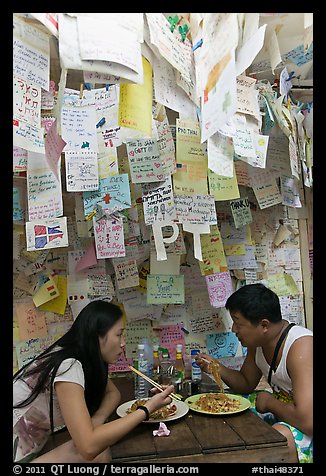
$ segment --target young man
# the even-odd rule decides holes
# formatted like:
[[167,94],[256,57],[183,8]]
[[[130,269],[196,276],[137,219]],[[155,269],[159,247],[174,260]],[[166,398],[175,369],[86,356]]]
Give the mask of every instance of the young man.
[[[273,393],[266,391],[255,392],[255,410],[263,418],[272,423],[274,428],[280,432],[287,438],[289,447],[289,463],[313,462],[313,334],[310,330],[298,325],[291,327],[281,343],[278,351],[275,350],[280,337],[289,325],[288,321],[282,319],[281,310],[278,296],[272,291],[261,284],[254,284],[241,287],[228,298],[225,307],[229,310],[233,323],[232,328],[242,345],[247,347],[247,355],[240,370],[233,370],[219,363],[221,378],[233,391],[242,394],[249,394],[255,389],[263,374],[267,379],[274,354],[276,359],[271,374],[271,379],[270,383]],[[209,360],[215,360],[208,355],[197,354],[196,361],[203,371],[208,371],[208,364],[201,360],[201,356]]]

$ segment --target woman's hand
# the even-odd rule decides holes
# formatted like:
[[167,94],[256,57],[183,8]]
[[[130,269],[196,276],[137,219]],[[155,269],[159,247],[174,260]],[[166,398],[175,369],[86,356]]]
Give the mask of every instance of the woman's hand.
[[157,410],[167,405],[172,403],[172,399],[169,395],[174,391],[174,386],[172,385],[168,385],[163,391],[159,391],[145,403],[145,405],[148,409],[150,413],[152,413]]
[[207,373],[209,373],[208,366],[209,368],[209,364],[203,360],[201,359],[203,358],[210,362],[217,361],[214,358],[205,354],[197,353],[195,357],[195,360],[196,364],[200,366],[201,370]]

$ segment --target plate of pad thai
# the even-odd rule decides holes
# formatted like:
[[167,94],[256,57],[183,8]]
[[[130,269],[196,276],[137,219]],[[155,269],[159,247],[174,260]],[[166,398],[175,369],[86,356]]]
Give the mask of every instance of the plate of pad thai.
[[188,397],[185,401],[191,410],[196,412],[208,414],[213,415],[227,415],[241,412],[249,408],[251,404],[249,400],[245,398],[240,395],[221,393],[203,393]]

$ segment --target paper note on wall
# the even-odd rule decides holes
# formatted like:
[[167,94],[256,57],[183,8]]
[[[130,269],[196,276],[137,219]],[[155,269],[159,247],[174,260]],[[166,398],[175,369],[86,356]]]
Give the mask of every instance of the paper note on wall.
[[118,288],[122,289],[139,285],[139,277],[136,259],[127,257],[125,258],[117,258],[113,259],[114,270],[115,270]]
[[108,212],[111,214],[117,211],[132,207],[131,206],[131,200],[129,183],[128,174],[121,174],[116,176],[112,176],[99,180],[99,189],[95,191],[91,191],[83,192],[84,211],[85,217],[90,218],[96,213],[96,205],[99,205],[103,210]]
[[126,358],[137,358],[137,345],[142,342],[143,338],[151,339],[151,321],[147,319],[144,319],[135,321],[126,322]]
[[160,346],[169,350],[170,357],[172,361],[175,359],[176,349],[176,344],[184,344],[184,334],[182,330],[180,325],[172,325],[168,326],[162,326],[160,333]]
[[118,125],[125,128],[133,129],[142,133],[144,137],[152,137],[152,68],[150,63],[142,56],[142,60],[144,75],[144,79],[143,84],[122,84],[120,85],[119,118]]
[[234,221],[236,228],[239,228],[243,226],[252,222],[252,217],[250,207],[250,203],[248,197],[244,197],[236,200],[231,200],[230,202],[230,206]]
[[108,218],[104,217],[97,221],[95,217],[93,217],[93,225],[95,238],[96,252],[97,259],[122,257],[126,255],[122,217],[117,217],[109,216]]
[[169,303],[180,304],[184,304],[185,300],[184,289],[184,275],[147,275],[147,303],[152,304],[165,304]]
[[21,78],[14,76],[13,79],[13,118],[25,122],[39,128],[41,127],[41,88]]
[[26,222],[26,233],[27,249],[28,251],[64,247],[68,246],[67,217],[62,217],[46,220],[38,220]]
[[208,292],[209,297],[211,305],[216,308],[224,307],[227,299],[232,294],[233,290],[233,286],[231,278],[229,271],[212,274],[205,277],[206,280]]
[[223,272],[227,271],[227,264],[224,251],[222,239],[217,225],[212,225],[210,228],[210,234],[208,235],[204,234],[200,236],[201,244],[202,257],[202,261],[199,261],[200,270],[202,275],[209,275],[214,273]]
[[40,310],[49,312],[53,312],[57,314],[64,315],[67,303],[67,277],[59,275],[55,277],[56,285],[60,296],[55,297],[39,307]]
[[41,87],[49,92],[50,64],[50,36],[39,28],[34,27],[32,24],[14,15],[13,18],[13,72],[15,75]]
[[239,198],[240,194],[238,187],[237,177],[234,171],[233,177],[227,177],[221,176],[216,174],[210,170],[208,170],[208,177],[210,194],[214,196],[215,201],[221,201]]
[[131,178],[133,183],[156,182],[165,180],[169,174],[169,169],[165,168],[165,164],[161,161],[159,148],[157,140],[148,138],[131,139],[126,140],[127,150],[130,167]]
[[38,355],[46,349],[57,340],[58,336],[53,335],[44,337],[36,338],[32,338],[16,343],[16,351],[18,363],[18,367],[20,368],[31,361]]
[[235,356],[239,345],[239,341],[235,333],[231,332],[225,332],[221,333],[207,334],[206,338],[208,354],[213,357],[218,358],[224,357]]
[[23,303],[16,303],[15,307],[16,309],[17,318],[19,329],[20,340],[27,340],[33,338],[42,337],[46,337],[48,333],[44,314],[35,309],[35,307],[31,300],[30,302]]
[[37,153],[28,151],[27,181],[28,203],[28,212],[29,220],[31,221],[39,219],[59,217],[63,215],[63,205],[61,185],[61,175],[59,174],[60,158],[57,164],[57,174],[54,173],[48,163],[44,154]]
[[59,291],[57,287],[56,283],[52,277],[48,276],[46,281],[36,292],[33,297],[33,301],[36,307],[40,306],[45,303],[59,296]]
[[70,151],[66,151],[65,155],[66,175],[66,188],[67,192],[98,190],[99,186],[98,159],[96,151],[81,151],[77,152],[72,150]]
[[38,128],[34,126],[24,122],[13,119],[13,145],[32,152],[42,153],[43,154],[45,153],[44,140],[44,128]]

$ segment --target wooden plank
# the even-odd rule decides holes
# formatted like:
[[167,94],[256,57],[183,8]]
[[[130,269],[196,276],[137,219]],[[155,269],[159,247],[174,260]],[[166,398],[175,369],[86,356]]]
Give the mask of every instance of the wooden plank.
[[201,414],[197,414],[189,413],[186,418],[186,422],[197,440],[200,444],[203,452],[207,452],[213,450],[215,451],[219,449],[224,450],[227,448],[245,448],[244,440],[228,425],[222,416],[213,416]]
[[154,438],[152,434],[153,426],[152,424],[141,424],[134,429],[132,431],[111,447],[112,458],[117,459],[122,458],[128,456],[128,458],[158,456],[156,448],[154,442]]
[[201,454],[175,457],[134,459],[130,458],[119,459],[113,459],[112,463],[138,463],[142,464],[146,463],[155,464],[160,464],[179,463],[179,464],[216,463],[288,463],[288,447],[283,446],[281,447],[271,447],[264,449],[255,449],[239,450],[214,453]]
[[[169,456],[181,456],[201,453],[202,448],[200,442],[198,442],[185,421],[187,417],[166,423],[167,426],[170,431],[170,435],[167,437],[153,437],[157,453],[160,457]],[[152,425],[153,429],[157,429],[157,425]]]
[[303,284],[303,296],[305,311],[305,324],[308,329],[313,330],[313,310],[312,287],[312,283],[310,266],[309,253],[308,235],[307,226],[307,220],[299,219],[298,221],[299,227],[300,249],[301,264]]
[[240,414],[229,416],[227,420],[228,425],[244,440],[246,447],[280,445],[287,445],[287,439],[270,425],[256,415],[252,411],[248,410]]

